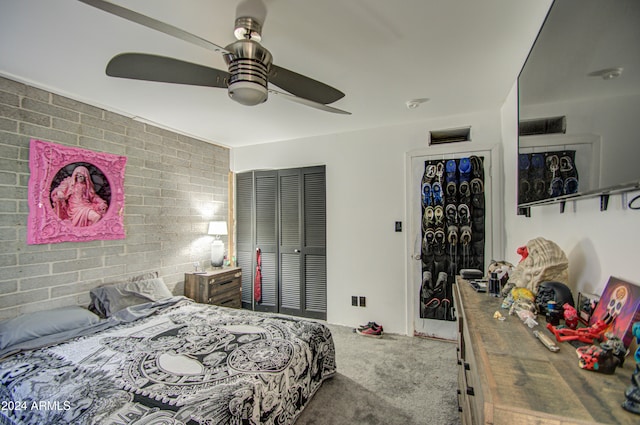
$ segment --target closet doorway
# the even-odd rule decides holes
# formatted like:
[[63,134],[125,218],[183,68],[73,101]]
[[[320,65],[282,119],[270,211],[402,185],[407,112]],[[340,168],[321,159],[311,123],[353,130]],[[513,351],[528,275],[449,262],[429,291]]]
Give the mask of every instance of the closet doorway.
[[242,268],[242,308],[321,319],[326,319],[326,197],[325,166],[290,169],[244,172],[236,175],[236,210],[237,256],[238,266]]
[[[502,253],[502,227],[498,224],[501,216],[499,205],[496,205],[500,198],[497,194],[502,190],[497,176],[501,175],[498,146],[486,147],[478,146],[473,150],[468,148],[443,146],[425,150],[415,151],[407,153],[407,205],[409,224],[407,234],[408,259],[407,264],[407,327],[409,335],[426,336],[450,340],[455,340],[457,336],[457,324],[454,317],[441,320],[421,317],[421,289],[423,281],[424,261],[424,238],[425,234],[424,223],[424,187],[425,169],[426,165],[441,163],[446,164],[450,160],[454,160],[459,166],[461,158],[482,157],[484,194],[484,255],[481,270],[485,270],[495,253]],[[455,277],[450,277],[447,281],[452,282]],[[434,282],[438,276],[433,276]]]

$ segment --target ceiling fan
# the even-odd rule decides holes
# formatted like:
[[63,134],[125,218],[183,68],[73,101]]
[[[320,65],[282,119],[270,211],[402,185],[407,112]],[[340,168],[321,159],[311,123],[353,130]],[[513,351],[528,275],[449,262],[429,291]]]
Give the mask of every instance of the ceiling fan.
[[[228,66],[228,71],[225,71],[172,58],[142,53],[125,53],[117,55],[109,61],[106,70],[107,75],[114,77],[161,82],[221,88],[227,89],[230,98],[244,105],[251,106],[265,102],[270,94],[311,107],[333,113],[346,114],[351,113],[328,105],[344,97],[344,93],[321,82],[273,64],[271,53],[260,44],[262,26],[266,12],[261,0],[242,0],[237,8],[234,34],[237,40],[224,48],[181,29],[110,2],[102,0],[78,0],[81,2],[125,19],[221,54]],[[269,87],[269,83],[282,89],[287,92],[275,90]]]

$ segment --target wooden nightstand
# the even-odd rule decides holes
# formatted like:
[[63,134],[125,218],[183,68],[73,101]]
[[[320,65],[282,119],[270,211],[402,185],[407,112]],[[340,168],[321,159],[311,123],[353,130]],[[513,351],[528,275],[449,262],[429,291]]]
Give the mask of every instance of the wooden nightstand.
[[197,302],[217,305],[226,307],[241,308],[241,278],[242,272],[240,267],[228,267],[200,273],[185,273],[185,283],[184,288],[185,296],[192,299]]

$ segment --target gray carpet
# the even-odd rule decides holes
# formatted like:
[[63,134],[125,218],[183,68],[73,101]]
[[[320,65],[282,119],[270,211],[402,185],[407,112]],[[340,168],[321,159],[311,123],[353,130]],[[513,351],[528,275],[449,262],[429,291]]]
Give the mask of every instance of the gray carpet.
[[457,382],[456,343],[386,334],[380,339],[361,336],[352,332],[350,327],[330,325],[336,348],[337,375],[325,382],[299,417],[295,425],[354,425],[358,424],[375,425],[460,425],[457,407]]

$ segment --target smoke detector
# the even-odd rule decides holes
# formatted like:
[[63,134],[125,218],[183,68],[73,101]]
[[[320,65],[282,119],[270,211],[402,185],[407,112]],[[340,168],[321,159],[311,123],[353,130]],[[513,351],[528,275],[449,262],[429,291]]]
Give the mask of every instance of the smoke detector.
[[617,78],[622,75],[624,69],[621,67],[616,67],[612,68],[608,68],[592,72],[587,75],[592,76],[600,77],[605,80],[609,80]]
[[418,98],[416,99],[408,100],[406,103],[406,107],[409,109],[415,109],[420,106],[420,104],[424,103],[430,100],[429,98]]

